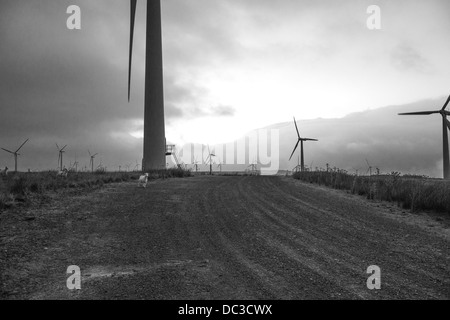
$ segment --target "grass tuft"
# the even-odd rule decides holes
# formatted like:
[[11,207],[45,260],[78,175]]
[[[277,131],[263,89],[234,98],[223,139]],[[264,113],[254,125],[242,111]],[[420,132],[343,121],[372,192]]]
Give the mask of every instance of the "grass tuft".
[[308,172],[297,172],[293,174],[293,178],[312,183],[322,185],[336,189],[348,190],[353,194],[357,194],[368,198],[366,199],[388,201],[395,202],[404,209],[408,209],[412,212],[419,210],[431,210],[450,213],[450,181],[436,179],[432,179],[422,176],[413,176],[409,175],[401,176],[397,171],[387,175],[363,176],[357,176],[349,174],[345,172],[333,171],[328,172],[322,171],[310,171]]

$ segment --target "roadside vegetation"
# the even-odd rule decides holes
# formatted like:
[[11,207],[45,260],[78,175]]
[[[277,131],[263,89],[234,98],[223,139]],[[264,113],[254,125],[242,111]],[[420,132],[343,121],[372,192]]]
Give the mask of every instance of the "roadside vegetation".
[[397,171],[387,175],[357,176],[341,170],[334,170],[332,171],[317,171],[297,172],[293,174],[294,178],[307,182],[322,185],[336,189],[347,190],[352,193],[367,197],[368,199],[395,202],[402,208],[411,210],[411,212],[419,210],[430,210],[450,213],[450,181],[445,180],[433,179],[423,176],[400,175]]
[[[67,189],[80,189],[99,188],[106,184],[138,180],[141,172],[106,172],[102,170],[98,170],[94,173],[80,172],[69,172],[67,177],[58,176],[58,171],[51,171],[31,173],[25,173],[9,174],[5,177],[0,177],[0,211],[6,208],[13,206],[18,203],[25,202],[31,197],[40,195],[44,196],[50,192]],[[191,176],[191,172],[180,169],[169,169],[167,170],[159,170],[149,171],[149,180]]]

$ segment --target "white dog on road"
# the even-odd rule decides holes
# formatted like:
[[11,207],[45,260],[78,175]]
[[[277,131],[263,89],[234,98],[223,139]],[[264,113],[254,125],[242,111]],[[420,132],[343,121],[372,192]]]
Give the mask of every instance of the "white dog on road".
[[142,185],[145,189],[148,181],[148,175],[150,174],[146,173],[145,174],[140,176],[138,184],[139,186]]

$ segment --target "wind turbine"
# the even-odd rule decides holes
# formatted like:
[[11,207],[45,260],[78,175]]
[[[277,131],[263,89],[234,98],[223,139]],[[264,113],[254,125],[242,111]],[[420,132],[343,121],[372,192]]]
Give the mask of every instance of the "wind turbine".
[[62,171],[63,167],[63,153],[65,152],[64,150],[67,146],[66,144],[65,146],[61,148],[55,143],[59,152],[58,159],[58,164],[60,168],[60,171]]
[[372,167],[367,159],[365,159],[368,166],[368,168],[366,172],[366,174],[369,173],[369,176],[372,176]]
[[365,159],[368,166],[368,171],[367,169],[366,174],[369,173],[371,177],[372,175],[372,169],[375,167],[375,169],[377,173],[378,176],[380,174],[380,170],[378,166],[374,166],[371,165],[367,159]]
[[253,163],[250,164],[247,168],[251,167],[250,171],[251,173],[251,175],[257,175],[258,173],[258,169],[257,165],[260,163],[255,159],[254,159]]
[[15,173],[17,173],[17,159],[20,154],[18,152],[29,139],[28,139],[24,142],[23,142],[21,146],[15,151],[14,152],[3,148],[0,148],[3,150],[14,155],[15,165]]
[[193,163],[193,164],[195,167],[195,171],[198,172],[198,163],[199,163],[196,157],[195,160]]
[[352,167],[353,170],[355,170],[355,175],[358,176],[358,171],[362,168],[358,167],[359,168]]
[[299,133],[295,118],[294,116],[294,122],[298,138],[298,140],[289,159],[290,161],[297,148],[299,143],[301,144],[301,171],[303,172],[305,168],[304,163],[304,155],[303,142],[306,141],[318,141],[317,139],[305,138],[301,138],[300,134]]
[[[161,21],[161,5],[160,0],[147,0],[146,32],[146,53],[145,74],[144,133],[142,171],[147,171],[153,169],[160,169],[165,168],[166,161],[165,157],[166,148],[165,137],[164,114],[163,73],[162,48]],[[132,58],[132,53],[137,0],[131,0],[130,36],[129,51],[128,94],[128,101],[130,101],[131,80]]]
[[208,157],[206,158],[206,162],[207,164],[209,158],[210,171],[210,175],[212,175],[212,157],[215,157],[215,154],[211,153],[209,145],[208,146]]
[[422,115],[441,114],[442,118],[443,140],[443,173],[444,179],[450,179],[450,159],[449,152],[448,135],[448,131],[446,131],[450,129],[450,122],[447,118],[450,113],[449,111],[445,110],[450,101],[450,95],[447,100],[441,109],[436,111],[427,111],[417,112],[403,113],[399,113],[399,115]]
[[78,166],[79,162],[77,160],[76,153],[75,155],[75,159],[73,165],[70,161],[69,171],[71,171],[75,170],[75,172],[78,172]]
[[91,173],[92,172],[94,172],[94,160],[95,156],[99,153],[95,153],[94,155],[91,154],[89,150],[88,151],[90,158]]

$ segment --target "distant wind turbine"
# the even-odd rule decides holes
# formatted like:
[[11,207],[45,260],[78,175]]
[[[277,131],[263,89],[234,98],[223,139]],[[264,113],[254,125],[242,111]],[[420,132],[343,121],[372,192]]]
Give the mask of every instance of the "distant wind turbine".
[[199,163],[197,159],[197,158],[196,156],[194,163],[193,161],[193,165],[195,166],[195,171],[198,172],[198,163]]
[[78,172],[78,167],[79,161],[78,163],[77,159],[75,155],[75,163],[74,161],[75,172]]
[[372,167],[367,159],[364,160],[366,161],[368,168],[366,174],[369,173],[369,176],[372,176],[372,168],[374,167]]
[[260,163],[254,159],[253,163],[252,163],[247,167],[247,169],[251,167],[250,172],[252,175],[257,175],[258,173],[258,169],[257,165]]
[[297,125],[295,118],[294,116],[294,122],[298,138],[298,140],[289,159],[290,161],[300,142],[301,146],[301,151],[300,149],[301,155],[301,171],[303,172],[305,168],[304,163],[304,155],[303,142],[306,141],[318,141],[317,139],[305,138],[301,138]]
[[448,131],[446,131],[450,129],[450,122],[447,118],[450,113],[449,111],[445,110],[450,101],[450,95],[447,100],[443,106],[440,110],[432,111],[411,112],[409,113],[399,113],[399,115],[422,115],[441,114],[442,118],[443,140],[443,167],[444,179],[450,179],[450,159],[449,152],[448,135]]
[[63,153],[65,152],[64,150],[67,146],[66,144],[65,146],[61,148],[60,148],[57,143],[56,145],[59,152],[58,157],[58,164],[60,168],[61,172],[63,168]]
[[215,154],[213,153],[211,153],[209,145],[208,146],[208,157],[206,158],[206,162],[207,164],[209,158],[210,171],[210,175],[212,175],[212,157],[215,157]]
[[365,159],[368,167],[367,166],[368,170],[367,168],[366,175],[368,172],[371,177],[372,175],[372,169],[375,168],[376,174],[376,175],[380,175],[380,170],[378,165],[376,165],[374,166],[370,164],[367,158]]
[[92,172],[94,172],[94,160],[95,156],[99,153],[95,153],[94,155],[91,154],[89,150],[88,151],[90,158],[91,173]]
[[358,171],[362,168],[358,167],[358,168],[353,167],[351,168],[355,171],[355,175],[358,176]]
[[15,151],[14,152],[3,148],[0,148],[3,150],[14,155],[15,165],[15,173],[17,173],[17,159],[20,154],[18,152],[25,144],[29,139],[28,139],[24,142],[23,142],[21,146]]

